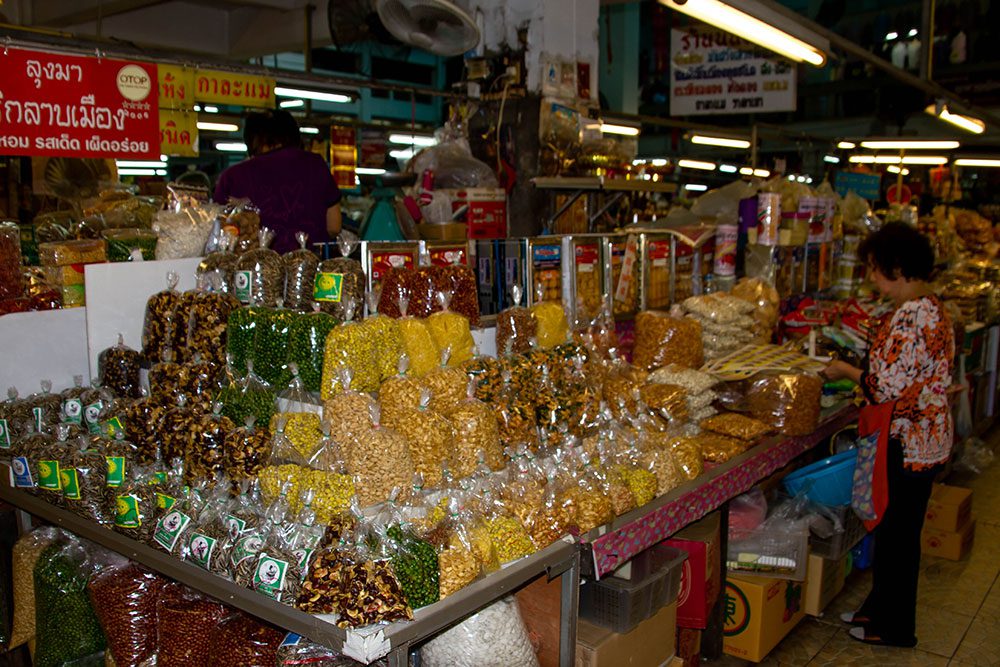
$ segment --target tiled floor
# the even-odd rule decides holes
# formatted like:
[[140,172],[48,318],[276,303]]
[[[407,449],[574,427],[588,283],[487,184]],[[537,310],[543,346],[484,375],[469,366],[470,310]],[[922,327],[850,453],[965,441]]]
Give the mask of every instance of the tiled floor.
[[[838,620],[841,612],[854,610],[860,605],[870,588],[870,573],[856,571],[851,574],[843,591],[830,605],[822,618],[807,617],[761,664],[771,667],[837,667],[860,666],[897,667],[963,667],[967,666],[1000,667],[1000,459],[978,476],[954,473],[946,482],[974,489],[973,511],[977,518],[975,543],[971,555],[961,562],[923,557],[918,593],[917,630],[918,644],[915,649],[872,647],[853,640],[848,636],[848,628]],[[724,655],[720,660],[704,663],[713,667],[741,667],[754,664]],[[995,429],[990,442],[1000,455],[1000,430]]]

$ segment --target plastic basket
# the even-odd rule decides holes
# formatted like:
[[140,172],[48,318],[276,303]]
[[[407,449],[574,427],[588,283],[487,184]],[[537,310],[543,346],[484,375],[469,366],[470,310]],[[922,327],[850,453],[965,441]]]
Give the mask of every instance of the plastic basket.
[[641,580],[632,581],[611,577],[596,581],[585,581],[580,587],[580,617],[597,625],[608,628],[617,633],[626,633],[635,628],[639,623],[657,613],[659,609],[675,600],[679,592],[683,560],[687,558],[687,552],[665,545],[656,545],[650,549],[663,550],[666,557],[661,562],[660,567]]
[[848,450],[804,467],[786,476],[782,482],[790,495],[796,496],[803,491],[810,500],[827,506],[845,506],[850,504],[852,495],[854,471],[857,460],[857,450]]
[[842,530],[834,532],[830,537],[823,538],[810,534],[809,541],[812,553],[833,560],[839,560],[864,538],[866,531],[864,524],[851,507],[833,507],[827,508],[839,517]]

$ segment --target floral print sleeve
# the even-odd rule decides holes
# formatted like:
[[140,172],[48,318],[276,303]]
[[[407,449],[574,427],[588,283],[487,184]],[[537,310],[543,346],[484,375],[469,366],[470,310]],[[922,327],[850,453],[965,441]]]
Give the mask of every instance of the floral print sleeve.
[[862,376],[862,388],[869,400],[877,403],[896,401],[890,436],[898,439],[904,444],[904,464],[911,469],[923,469],[944,462],[950,454],[953,438],[953,427],[946,392],[951,383],[954,342],[951,324],[937,297],[926,297],[905,303],[895,312],[890,321],[876,332],[869,353],[869,368]]

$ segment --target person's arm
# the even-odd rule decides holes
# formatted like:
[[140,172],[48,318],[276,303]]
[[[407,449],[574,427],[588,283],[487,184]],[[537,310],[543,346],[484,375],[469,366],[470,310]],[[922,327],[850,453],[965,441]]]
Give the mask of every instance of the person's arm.
[[340,232],[342,227],[342,216],[339,203],[328,208],[326,212],[326,229],[331,239],[335,239]]
[[842,379],[849,379],[857,384],[861,384],[863,372],[861,369],[841,360],[834,360],[823,370],[823,375],[831,381],[836,381]]

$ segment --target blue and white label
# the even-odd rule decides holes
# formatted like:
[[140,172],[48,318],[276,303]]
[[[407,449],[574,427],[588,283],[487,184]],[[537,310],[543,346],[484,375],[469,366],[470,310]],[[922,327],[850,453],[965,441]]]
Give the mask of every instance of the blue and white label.
[[18,488],[33,488],[35,485],[30,472],[27,457],[14,457],[11,463],[11,469],[14,476],[14,485]]

